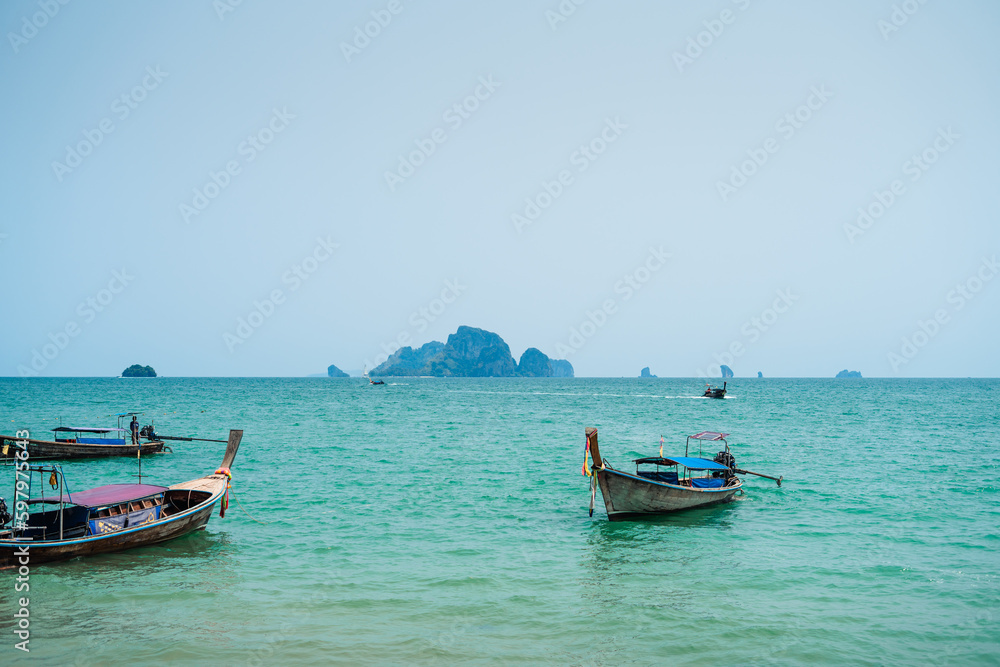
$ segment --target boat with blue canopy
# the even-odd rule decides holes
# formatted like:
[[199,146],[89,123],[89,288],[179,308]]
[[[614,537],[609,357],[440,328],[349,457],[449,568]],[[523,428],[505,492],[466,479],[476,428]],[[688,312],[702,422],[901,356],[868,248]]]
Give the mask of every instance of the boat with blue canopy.
[[[681,510],[727,502],[743,491],[743,482],[736,474],[751,474],[775,480],[780,485],[782,478],[774,478],[738,468],[726,440],[727,433],[705,431],[687,437],[684,456],[662,456],[662,437],[659,456],[634,459],[636,469],[635,473],[615,469],[599,452],[597,428],[586,428],[587,439],[583,473],[591,477],[590,515],[593,514],[597,488],[600,488],[609,520],[613,521],[669,513]],[[711,459],[705,458],[702,443],[721,443],[722,449]],[[694,456],[691,450],[693,440],[698,446],[698,455]],[[593,458],[593,464],[588,467],[588,458]]]
[[[114,414],[118,419],[118,427],[110,427],[60,426],[53,429],[53,440],[27,439],[27,449],[31,460],[56,460],[146,455],[171,451],[162,441],[147,437],[147,442],[141,442],[138,432],[134,434],[127,428],[123,427],[124,419],[135,418],[143,413],[129,412]],[[0,435],[0,459],[8,459],[14,457],[15,443],[24,440],[16,437]],[[146,433],[152,433],[151,427],[144,427],[151,430]]]

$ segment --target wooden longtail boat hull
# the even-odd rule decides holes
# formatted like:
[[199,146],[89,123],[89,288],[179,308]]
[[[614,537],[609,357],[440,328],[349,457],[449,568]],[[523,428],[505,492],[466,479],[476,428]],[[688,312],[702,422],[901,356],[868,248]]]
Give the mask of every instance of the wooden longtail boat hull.
[[[135,457],[140,448],[142,456],[162,452],[164,448],[164,443],[160,441],[151,441],[140,445],[128,444],[123,445],[74,443],[47,441],[28,439],[26,446],[30,460],[51,460],[112,457],[127,456]],[[8,436],[0,436],[0,459],[8,459],[13,458],[17,450],[15,443],[24,440]],[[3,455],[3,449],[6,445],[7,453]]]
[[215,505],[221,496],[221,492],[209,501],[183,514],[170,516],[166,519],[147,525],[111,533],[70,540],[55,541],[22,540],[18,541],[0,540],[0,569],[15,567],[19,564],[16,552],[23,547],[28,547],[28,561],[30,565],[104,553],[110,553],[154,544],[179,537],[203,528],[207,525]]
[[[28,550],[27,560],[29,565],[103,553],[109,553],[154,544],[182,536],[205,527],[214,508],[226,491],[229,479],[224,474],[212,474],[194,480],[170,486],[166,493],[179,501],[204,498],[185,509],[164,515],[158,520],[113,532],[61,540],[14,540],[6,530],[7,535],[0,539],[0,569],[14,567],[24,564],[21,560],[22,549],[26,546]],[[226,451],[221,468],[229,468],[234,460],[243,432],[239,430],[231,430]]]
[[657,482],[630,474],[604,467],[595,467],[595,472],[604,501],[609,520],[613,521],[644,516],[663,514],[681,510],[727,502],[742,488],[742,480],[729,487],[701,489]]

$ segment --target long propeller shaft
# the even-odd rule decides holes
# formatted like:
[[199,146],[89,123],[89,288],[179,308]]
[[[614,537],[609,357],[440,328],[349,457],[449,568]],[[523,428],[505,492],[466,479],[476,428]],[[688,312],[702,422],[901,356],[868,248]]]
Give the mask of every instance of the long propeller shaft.
[[210,439],[186,437],[174,436],[167,436],[156,434],[153,439],[158,441],[162,440],[183,441],[191,441],[214,442],[227,443],[227,440]]
[[777,484],[780,488],[783,476],[775,477],[738,468],[733,467],[733,471],[740,474],[748,474],[757,476],[769,479],[777,482]]

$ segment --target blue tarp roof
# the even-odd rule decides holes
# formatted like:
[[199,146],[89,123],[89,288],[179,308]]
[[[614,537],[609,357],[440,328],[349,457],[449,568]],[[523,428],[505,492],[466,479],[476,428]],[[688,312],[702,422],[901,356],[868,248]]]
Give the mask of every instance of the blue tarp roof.
[[50,430],[57,432],[69,432],[92,433],[125,432],[127,429],[113,428],[76,427],[69,427],[61,426]]
[[651,457],[633,460],[637,464],[653,464],[667,466],[671,466],[679,464],[691,470],[726,470],[727,467],[714,461],[702,458],[692,457]]
[[664,466],[672,466],[680,464],[692,470],[725,470],[726,466],[719,464],[714,461],[698,457],[649,457],[647,458],[634,459],[635,464],[654,464]]
[[692,470],[727,470],[728,467],[714,461],[706,459],[690,457],[664,457],[666,460],[671,461]]

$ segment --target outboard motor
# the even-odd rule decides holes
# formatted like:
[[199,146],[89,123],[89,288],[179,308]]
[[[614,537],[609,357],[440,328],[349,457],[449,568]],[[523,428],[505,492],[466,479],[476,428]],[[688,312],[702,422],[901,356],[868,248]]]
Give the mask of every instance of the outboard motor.
[[149,440],[155,440],[156,436],[152,425],[145,425],[140,431],[140,436],[145,438]]
[[728,451],[721,451],[714,457],[714,461],[723,465],[727,466],[729,470],[722,472],[727,482],[736,475],[733,471],[736,467],[736,461],[734,456]]

